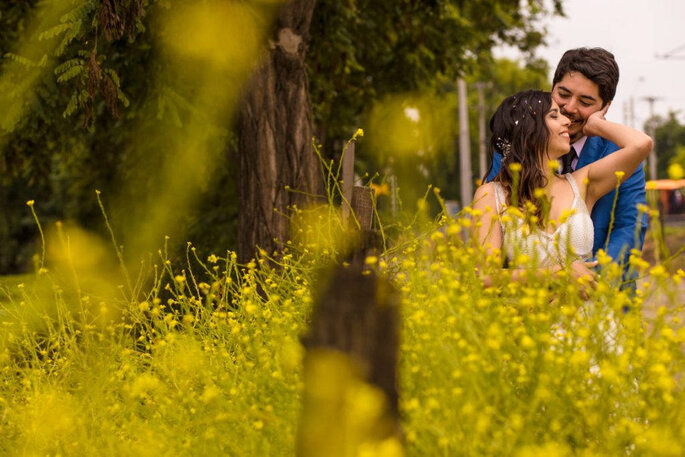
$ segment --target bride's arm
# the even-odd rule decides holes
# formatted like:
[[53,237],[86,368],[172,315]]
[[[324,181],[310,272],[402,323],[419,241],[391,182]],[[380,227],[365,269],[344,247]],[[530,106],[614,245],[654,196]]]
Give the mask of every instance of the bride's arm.
[[[500,223],[497,219],[494,191],[494,183],[488,183],[478,188],[475,193],[472,207],[477,215],[472,226],[471,236],[476,240],[479,246],[483,246],[488,256],[496,250],[502,248],[503,233]],[[594,284],[595,272],[590,269],[598,263],[577,261],[570,265],[570,273],[575,277],[588,277],[590,285]],[[529,279],[530,269],[512,268],[502,268],[501,274],[506,274],[511,280],[519,282]],[[557,273],[563,268],[559,265],[538,268],[536,272],[540,275]],[[485,287],[491,287],[494,281],[492,276],[481,272],[480,275]]]
[[491,182],[478,187],[475,192],[472,207],[476,215],[472,229],[471,236],[475,238],[480,246],[484,246],[486,250],[487,254],[491,254],[494,250],[502,248],[502,230],[496,214],[495,184]]

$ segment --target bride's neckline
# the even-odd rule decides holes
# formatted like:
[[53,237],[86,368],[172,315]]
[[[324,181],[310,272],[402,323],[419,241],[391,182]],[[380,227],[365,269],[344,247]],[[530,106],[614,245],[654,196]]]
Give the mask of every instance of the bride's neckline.
[[[553,221],[556,222],[557,226],[554,230],[550,232],[549,230],[543,229],[536,226],[536,231],[541,233],[550,237],[554,237],[557,233],[564,225],[568,224],[571,218],[578,213],[574,213],[567,218],[564,222],[558,222],[558,218]],[[571,206],[568,208],[575,210],[578,204],[581,199],[578,195],[574,195],[574,197]],[[507,207],[505,204],[505,212]]]

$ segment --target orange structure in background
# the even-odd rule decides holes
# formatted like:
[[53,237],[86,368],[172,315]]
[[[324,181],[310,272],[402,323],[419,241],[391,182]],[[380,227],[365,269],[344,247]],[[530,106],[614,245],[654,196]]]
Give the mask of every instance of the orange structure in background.
[[671,180],[673,179],[661,179],[659,180],[649,181],[646,186],[648,190],[658,191],[658,196],[659,208],[662,214],[666,215],[673,214],[685,214],[685,194],[682,189],[685,188],[685,179]]

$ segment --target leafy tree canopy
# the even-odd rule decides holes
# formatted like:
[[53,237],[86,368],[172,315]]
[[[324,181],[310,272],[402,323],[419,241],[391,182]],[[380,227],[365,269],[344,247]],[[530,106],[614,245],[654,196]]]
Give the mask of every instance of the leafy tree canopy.
[[352,132],[358,116],[375,100],[387,94],[415,90],[440,77],[453,81],[459,75],[467,75],[491,59],[491,49],[497,44],[505,44],[519,48],[532,57],[536,48],[544,43],[545,31],[539,20],[549,14],[563,14],[561,0],[555,0],[549,12],[543,0],[530,0],[526,2],[515,0],[438,0],[423,2],[408,0],[381,2],[370,0],[320,0],[315,10],[311,31],[312,37],[309,53],[311,90],[317,124],[322,137],[329,135],[344,138]]
[[[140,132],[145,123],[166,123],[169,129],[182,127],[186,114],[194,109],[193,100],[164,86],[165,70],[155,63],[155,19],[160,11],[178,7],[174,2],[155,0],[103,0],[57,1],[48,4],[34,0],[23,2],[2,2],[0,9],[0,89],[0,167],[3,202],[8,218],[0,227],[0,271],[26,266],[26,254],[17,262],[18,251],[34,232],[23,202],[34,198],[43,218],[73,219],[90,227],[102,225],[93,192],[98,187],[105,196],[114,194],[122,181],[146,181],[144,163],[153,163],[164,150],[164,144],[147,144],[132,151],[133,132]],[[311,97],[318,134],[329,153],[331,144],[347,138],[375,101],[392,94],[433,87],[491,64],[490,49],[499,42],[515,46],[532,55],[536,47],[543,43],[545,34],[538,20],[548,14],[561,14],[561,0],[555,0],[548,11],[543,0],[415,1],[319,0],[314,11],[308,57]],[[235,216],[235,172],[227,161],[208,188],[196,215],[189,215],[187,222],[198,244],[207,239],[230,248]],[[250,2],[257,16],[274,7],[274,2]],[[234,151],[236,134],[226,125],[227,148]],[[151,193],[158,192],[152,181],[145,184]]]
[[657,170],[658,179],[669,178],[668,167],[676,163],[685,169],[685,126],[680,123],[675,112],[670,112],[666,118],[660,117],[653,118],[646,123],[645,128],[649,132],[650,123],[654,122],[655,128],[655,144],[658,161]]

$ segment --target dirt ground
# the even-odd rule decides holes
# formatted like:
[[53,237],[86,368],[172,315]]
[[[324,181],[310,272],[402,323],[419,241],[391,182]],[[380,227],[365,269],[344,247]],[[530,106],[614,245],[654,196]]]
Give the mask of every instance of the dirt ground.
[[[662,232],[665,243],[666,252],[661,252],[660,258],[671,272],[676,272],[679,267],[685,270],[685,252],[678,252],[685,249],[685,220],[676,219],[671,221],[665,221]],[[658,254],[655,251],[659,244],[654,240],[660,237],[650,228],[647,232],[643,252],[644,259],[654,264]]]
[[[659,242],[654,240],[660,238],[650,229],[647,233],[643,250],[643,257],[652,264],[656,263],[657,255],[670,273],[674,273],[679,269],[685,270],[685,220],[668,220],[664,222],[663,233],[664,247],[657,253]],[[644,303],[643,312],[647,319],[653,318],[656,314],[658,307],[665,305],[679,307],[685,304],[685,281],[678,286],[679,292],[674,300],[668,297],[662,296],[652,296]]]

